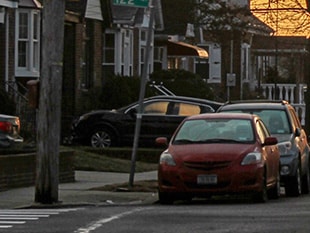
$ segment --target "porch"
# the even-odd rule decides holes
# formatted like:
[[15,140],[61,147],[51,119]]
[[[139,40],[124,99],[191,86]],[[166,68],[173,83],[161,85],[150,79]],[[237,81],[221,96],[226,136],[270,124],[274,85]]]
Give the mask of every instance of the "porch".
[[305,94],[307,90],[307,85],[302,83],[300,84],[285,84],[281,83],[277,84],[271,83],[267,83],[265,84],[261,84],[260,86],[262,90],[262,93],[265,98],[269,100],[287,100],[295,109],[302,125],[305,126],[306,105],[304,100]]

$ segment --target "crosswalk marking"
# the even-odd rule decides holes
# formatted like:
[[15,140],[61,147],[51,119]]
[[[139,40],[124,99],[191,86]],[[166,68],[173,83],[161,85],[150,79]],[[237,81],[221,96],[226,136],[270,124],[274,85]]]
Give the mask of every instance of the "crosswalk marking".
[[41,218],[47,218],[51,216],[72,211],[76,211],[80,208],[69,208],[67,209],[6,209],[0,210],[0,229],[8,229],[14,227],[14,225],[18,225],[25,224],[29,221],[36,221],[40,219]]
[[26,222],[24,221],[0,221],[0,224],[23,224]]

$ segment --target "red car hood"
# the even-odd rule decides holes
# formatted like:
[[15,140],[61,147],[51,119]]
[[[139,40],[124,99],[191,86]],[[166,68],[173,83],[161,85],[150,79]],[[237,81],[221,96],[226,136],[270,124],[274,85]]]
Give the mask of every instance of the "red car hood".
[[196,144],[178,145],[174,145],[169,148],[169,152],[174,158],[177,163],[182,161],[185,162],[205,162],[206,160],[211,161],[227,161],[242,160],[245,155],[250,152],[255,151],[255,144],[220,144],[217,143],[213,144]]

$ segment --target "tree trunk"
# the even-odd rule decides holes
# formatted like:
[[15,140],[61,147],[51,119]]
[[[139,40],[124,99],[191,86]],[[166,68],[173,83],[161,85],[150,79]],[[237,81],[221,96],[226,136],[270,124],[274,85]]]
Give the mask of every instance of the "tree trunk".
[[58,202],[59,166],[59,148],[60,136],[61,114],[62,73],[63,48],[64,34],[64,24],[65,0],[43,0],[42,38],[41,49],[42,53],[41,66],[40,89],[40,95],[37,124],[37,151],[36,174],[35,202],[46,204],[50,204]]

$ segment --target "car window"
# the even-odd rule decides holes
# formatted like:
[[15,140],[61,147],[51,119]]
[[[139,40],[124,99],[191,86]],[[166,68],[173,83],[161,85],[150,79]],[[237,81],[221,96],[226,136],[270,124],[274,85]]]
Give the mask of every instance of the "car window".
[[144,105],[144,109],[143,113],[146,114],[154,114],[165,115],[167,110],[168,104],[170,102],[164,101],[160,101],[162,102],[155,102],[147,103]]
[[200,106],[191,104],[184,103],[180,103],[179,106],[179,115],[186,116],[194,115],[199,114],[200,114],[201,111]]
[[235,142],[252,142],[254,139],[253,129],[251,123],[252,122],[248,120],[236,119],[209,119],[207,120],[204,119],[200,120],[193,120],[185,121],[177,133],[172,143],[203,143],[214,142],[218,143]]
[[268,132],[267,128],[265,126],[261,120],[258,120],[256,123],[256,125],[258,136],[259,137],[261,142],[264,142],[267,136],[268,137],[270,134]]
[[263,121],[271,134],[286,134],[291,133],[291,129],[288,117],[285,110],[262,109],[247,109],[237,110],[233,109],[235,110],[230,110],[228,111],[224,110],[225,112],[248,113],[254,114],[259,116]]
[[187,116],[196,115],[202,113],[209,113],[214,112],[213,108],[209,107],[211,106],[193,104],[191,103],[174,102],[170,102],[168,105],[167,111],[167,115],[172,115]]

